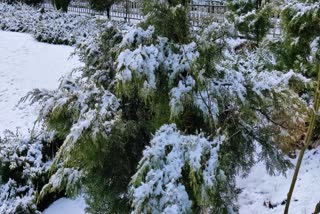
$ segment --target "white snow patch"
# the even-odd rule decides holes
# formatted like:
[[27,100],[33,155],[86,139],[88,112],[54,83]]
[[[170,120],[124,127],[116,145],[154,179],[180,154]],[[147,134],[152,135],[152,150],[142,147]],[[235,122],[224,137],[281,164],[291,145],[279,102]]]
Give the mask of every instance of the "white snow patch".
[[[254,213],[265,214],[282,214],[285,206],[280,204],[286,199],[288,193],[294,170],[295,169],[290,169],[287,173],[287,178],[281,175],[275,176],[269,176],[266,171],[262,162],[258,164],[256,164],[247,178],[237,178],[237,186],[242,189],[242,193],[239,196],[240,214],[250,214]],[[302,163],[290,206],[289,213],[292,214],[311,214],[314,210],[316,205],[320,200],[320,187],[319,183],[320,167],[320,147],[319,149],[307,151],[305,155]],[[274,205],[278,205],[272,209],[263,205],[264,202],[270,202]],[[296,164],[296,158],[293,162]]]
[[83,197],[79,197],[75,199],[61,198],[56,201],[46,209],[43,213],[44,214],[57,214],[61,213],[76,214],[85,214],[86,203]]
[[39,88],[54,89],[58,87],[60,77],[65,74],[69,73],[73,69],[81,65],[77,57],[69,58],[70,54],[75,50],[71,47],[60,45],[52,45],[36,42],[31,35],[26,34],[0,31],[0,136],[5,129],[15,130],[17,126],[24,132],[31,128],[38,114],[39,106],[33,106],[31,107],[27,104],[17,105],[21,97],[25,96],[29,91],[35,88]]

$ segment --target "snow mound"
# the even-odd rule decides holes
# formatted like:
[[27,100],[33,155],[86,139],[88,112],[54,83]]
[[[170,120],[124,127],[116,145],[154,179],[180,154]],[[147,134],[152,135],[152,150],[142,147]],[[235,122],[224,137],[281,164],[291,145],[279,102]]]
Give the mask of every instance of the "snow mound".
[[75,214],[85,214],[86,203],[85,202],[84,198],[80,197],[79,197],[75,199],[61,198],[56,201],[46,209],[43,213],[44,214],[58,214],[62,213]]

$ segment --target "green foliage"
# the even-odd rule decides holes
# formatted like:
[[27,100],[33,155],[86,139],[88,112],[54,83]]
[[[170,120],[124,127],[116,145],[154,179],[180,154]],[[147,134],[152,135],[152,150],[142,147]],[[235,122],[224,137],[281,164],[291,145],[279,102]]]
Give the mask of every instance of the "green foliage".
[[0,148],[2,152],[0,156],[0,172],[1,176],[0,189],[0,201],[1,207],[0,212],[13,214],[14,213],[39,213],[50,205],[54,201],[58,198],[64,196],[65,191],[56,191],[49,194],[42,200],[37,200],[39,192],[48,182],[50,177],[48,168],[57,150],[56,147],[59,143],[48,136],[42,135],[35,137],[25,137],[18,133],[8,131],[4,134],[4,138],[0,138]]
[[68,103],[64,105],[56,108],[47,116],[48,120],[46,121],[48,128],[48,130],[54,130],[55,132],[55,137],[59,139],[65,139],[71,127],[75,120],[75,119],[79,113],[73,110],[68,109]]
[[[144,12],[146,19],[141,25],[145,30],[135,27],[130,30],[107,26],[99,37],[89,39],[86,43],[80,44],[77,51],[85,65],[82,69],[82,76],[64,80],[57,91],[33,93],[45,103],[38,120],[44,120],[47,130],[52,132],[59,143],[54,149],[55,159],[51,168],[55,173],[40,193],[40,199],[51,192],[68,191],[73,194],[77,189],[68,186],[82,186],[88,197],[89,213],[130,213],[132,203],[138,214],[141,207],[149,212],[154,202],[148,200],[154,196],[144,198],[145,201],[130,201],[134,196],[127,192],[130,181],[135,188],[139,188],[150,179],[147,175],[155,170],[166,170],[168,155],[175,145],[182,163],[181,176],[173,183],[185,191],[187,204],[185,212],[230,213],[238,210],[235,202],[237,195],[235,180],[236,174],[247,175],[255,162],[255,154],[259,145],[259,158],[265,162],[268,172],[273,175],[275,171],[285,172],[290,165],[279,150],[283,143],[291,143],[300,138],[308,112],[299,96],[301,91],[305,90],[305,82],[301,82],[302,77],[292,72],[285,72],[287,62],[277,62],[276,56],[286,48],[279,46],[275,55],[271,54],[276,48],[276,43],[266,42],[266,36],[270,26],[270,15],[273,7],[269,4],[262,6],[260,1],[241,0],[229,2],[230,18],[235,24],[229,22],[213,23],[205,29],[195,38],[191,38],[187,5],[184,0],[176,0],[161,2],[144,0]],[[175,131],[181,140],[177,143],[175,139],[163,146],[172,136],[170,130],[164,139],[153,141],[152,137],[159,128],[164,132],[164,124],[176,123]],[[193,150],[198,144],[198,139],[204,146],[201,154],[200,167],[192,165]],[[160,150],[153,151],[155,156],[143,150],[150,151],[158,145],[162,146]],[[209,141],[221,136],[226,138],[217,143]],[[106,7],[107,1],[95,6],[101,9]],[[212,163],[217,163],[208,171],[203,170]],[[168,201],[169,206],[176,201]],[[208,182],[208,177],[215,182]],[[210,153],[213,149],[216,155]]]
[[[291,0],[287,0],[285,5],[281,13],[281,20],[283,35],[283,39],[277,42],[279,59],[279,64],[287,69],[292,69],[296,72],[301,73],[315,81],[318,73],[316,66],[319,62],[320,58],[320,53],[319,49],[320,45],[320,5],[319,1]],[[310,101],[315,86],[307,88],[301,88],[299,93],[304,95],[307,99],[307,101]],[[320,134],[319,129],[315,129],[313,138],[317,139]],[[316,122],[316,127],[319,127],[319,121]],[[306,131],[306,127],[304,127],[304,131]]]
[[89,0],[89,5],[90,3],[91,8],[97,11],[105,11],[110,9],[110,8],[114,2],[114,0]]
[[234,22],[236,27],[240,34],[240,35],[245,37],[258,43],[257,44],[261,42],[268,32],[271,26],[271,18],[274,11],[271,3],[269,3],[262,5],[260,0],[228,0],[227,3],[229,11],[229,18],[231,22]]
[[187,4],[185,0],[173,0],[160,2],[153,0],[151,1],[147,0],[143,0],[143,12],[146,17],[146,19],[139,25],[145,28],[151,25],[155,27],[155,31],[156,35],[166,37],[172,41],[178,43],[185,43],[189,42],[191,37],[190,32],[191,26],[189,21]]
[[131,120],[115,121],[109,133],[101,133],[93,137],[89,134],[84,134],[80,141],[80,145],[71,152],[70,161],[71,165],[85,170],[86,175],[83,182],[89,195],[88,202],[90,206],[89,211],[93,213],[109,213],[120,212],[127,213],[130,207],[127,194],[127,187],[131,177],[136,170],[136,166],[142,155],[141,152],[150,138],[147,124],[141,117],[139,121]]
[[[320,27],[320,9],[316,5],[320,4],[315,2],[309,1],[301,1],[295,0],[293,1],[288,1],[281,14],[281,20],[283,32],[284,36],[283,47],[281,54],[284,65],[290,69],[294,69],[301,72],[307,76],[316,78],[317,74],[314,64],[314,59],[319,59],[319,53],[318,49],[319,45]],[[302,7],[308,8],[305,11],[301,12],[300,9]],[[311,56],[313,59],[309,60]]]
[[64,12],[67,12],[68,10],[68,6],[71,0],[52,0],[52,3],[54,7],[58,10],[60,10]]

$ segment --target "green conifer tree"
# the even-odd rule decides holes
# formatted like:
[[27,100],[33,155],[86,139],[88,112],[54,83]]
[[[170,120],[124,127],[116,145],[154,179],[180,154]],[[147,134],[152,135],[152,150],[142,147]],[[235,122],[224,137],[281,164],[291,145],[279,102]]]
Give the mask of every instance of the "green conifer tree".
[[[293,141],[297,138],[300,123],[305,123],[305,113],[303,104],[295,91],[290,88],[289,80],[300,77],[292,72],[286,72],[277,69],[273,53],[264,40],[268,31],[268,21],[260,3],[251,4],[249,9],[238,14],[234,12],[230,17],[250,17],[255,9],[254,16],[247,21],[254,24],[246,29],[240,21],[235,26],[228,21],[221,23],[211,23],[195,38],[191,36],[187,5],[186,1],[174,0],[160,2],[147,0],[144,4],[144,13],[148,15],[145,22],[125,33],[115,27],[108,27],[102,35],[81,46],[79,55],[86,64],[82,70],[82,76],[71,80],[64,80],[57,91],[51,93],[41,92],[33,95],[45,103],[39,118],[44,120],[48,130],[63,142],[51,168],[58,178],[67,169],[71,168],[83,172],[82,183],[88,195],[89,210],[93,213],[127,213],[132,210],[139,214],[142,210],[156,213],[179,206],[181,213],[199,212],[218,213],[228,213],[237,212],[235,184],[235,175],[240,174],[247,175],[254,162],[254,155],[257,144],[261,147],[259,158],[265,162],[269,173],[273,174],[275,169],[282,172],[291,165],[279,150],[279,141]],[[160,186],[155,189],[153,172],[158,172],[166,177],[175,163],[180,163],[179,174],[172,179],[160,179]],[[169,200],[163,207],[160,198],[167,193],[176,196],[182,200]],[[176,162],[171,166],[167,158],[170,153]],[[146,185],[152,187],[152,191],[139,191]],[[194,151],[198,142],[202,143],[201,150]],[[50,184],[39,195],[50,192]],[[165,126],[171,122],[176,125]],[[239,33],[245,38],[239,39]]]
[[60,10],[64,12],[67,12],[68,10],[68,6],[71,0],[52,0],[52,3],[54,7],[58,10]]
[[110,13],[111,7],[115,2],[115,0],[89,0],[89,5],[90,3],[91,8],[97,11],[102,12],[106,11],[107,12],[107,16],[110,20]]

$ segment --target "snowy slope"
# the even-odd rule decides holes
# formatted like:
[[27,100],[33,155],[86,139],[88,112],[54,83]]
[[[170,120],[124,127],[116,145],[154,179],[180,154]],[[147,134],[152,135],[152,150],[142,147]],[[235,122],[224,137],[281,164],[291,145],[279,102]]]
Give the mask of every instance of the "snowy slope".
[[[242,188],[242,192],[239,197],[240,213],[245,214],[259,213],[260,214],[277,214],[283,213],[285,206],[281,204],[286,198],[292,178],[294,169],[290,169],[287,173],[287,178],[281,175],[272,177],[267,174],[264,166],[260,163],[255,166],[249,176],[244,179],[238,178],[237,183],[239,188]],[[294,191],[289,211],[290,214],[310,214],[313,212],[316,205],[320,200],[320,187],[319,183],[320,175],[320,147],[319,149],[307,151],[305,155],[301,166],[299,176]],[[272,205],[278,205],[272,209],[263,205],[264,202],[271,202]]]
[[57,45],[52,45],[36,42],[31,35],[25,34],[0,31],[0,134],[6,129],[15,130],[15,127],[19,127],[24,131],[31,127],[36,118],[37,114],[36,107],[31,107],[25,104],[20,106],[16,106],[22,96],[34,88],[40,88],[53,89],[57,88],[59,78],[63,75],[69,72],[74,68],[81,65],[77,58],[68,59],[73,50],[72,47]]

